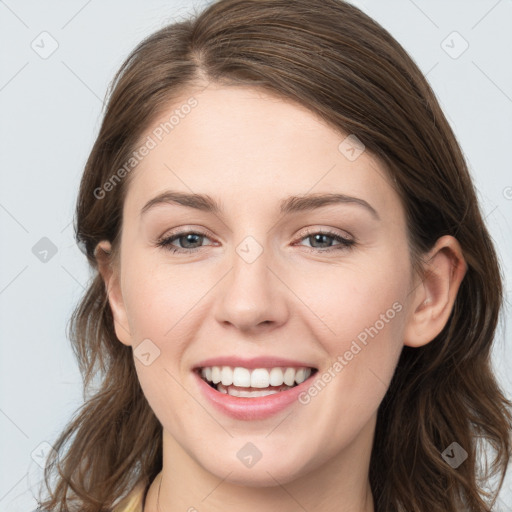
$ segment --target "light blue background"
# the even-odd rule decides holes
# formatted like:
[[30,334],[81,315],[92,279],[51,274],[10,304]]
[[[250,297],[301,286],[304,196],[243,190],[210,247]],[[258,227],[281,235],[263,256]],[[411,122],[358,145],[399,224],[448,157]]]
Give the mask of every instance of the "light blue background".
[[[0,0],[0,125],[2,185],[0,189],[0,224],[2,232],[0,275],[0,323],[1,345],[0,372],[0,511],[32,511],[36,505],[29,488],[35,489],[42,475],[36,456],[48,448],[82,401],[81,381],[65,330],[73,308],[84,291],[89,275],[86,260],[74,243],[72,223],[80,175],[100,125],[103,99],[108,85],[123,60],[143,37],[208,2],[146,1],[51,0],[47,2]],[[507,306],[493,352],[497,375],[510,399],[512,395],[510,313],[512,246],[512,174],[511,170],[512,122],[512,0],[390,0],[353,1],[392,33],[406,48],[430,81],[467,157],[488,224],[499,251],[506,281]],[[45,264],[35,257],[31,249],[44,236],[56,245],[57,253]],[[49,49],[53,37],[59,48],[45,60],[30,47],[43,31],[49,32],[44,48]],[[498,510],[512,510],[512,475],[508,475]],[[451,58],[463,48],[466,40],[469,48],[457,58]]]

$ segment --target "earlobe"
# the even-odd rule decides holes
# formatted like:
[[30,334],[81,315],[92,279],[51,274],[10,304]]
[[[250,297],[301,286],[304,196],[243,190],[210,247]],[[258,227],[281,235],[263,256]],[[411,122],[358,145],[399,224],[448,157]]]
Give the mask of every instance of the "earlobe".
[[433,340],[443,329],[448,321],[452,311],[459,288],[467,269],[467,265],[464,259],[460,245],[454,237],[447,235],[438,239],[436,243],[426,257],[423,266],[423,275],[413,290],[410,312],[404,335],[404,344],[413,347],[423,346]]
[[114,322],[114,326],[117,338],[124,344],[128,346],[132,345],[127,315],[121,291],[119,275],[119,270],[112,264],[112,250],[110,242],[106,241],[102,241],[97,244],[94,252],[98,265],[98,269],[105,284],[106,291]]

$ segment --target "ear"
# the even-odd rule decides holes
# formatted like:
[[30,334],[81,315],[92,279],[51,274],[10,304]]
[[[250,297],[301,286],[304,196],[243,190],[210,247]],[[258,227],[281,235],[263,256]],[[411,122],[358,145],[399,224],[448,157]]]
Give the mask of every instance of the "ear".
[[106,290],[114,321],[114,326],[117,338],[124,344],[128,346],[132,346],[131,336],[129,328],[128,319],[121,291],[120,282],[119,269],[112,263],[112,250],[110,242],[106,241],[100,241],[95,248],[94,254],[98,263],[98,269],[105,283]]
[[423,265],[423,276],[417,278],[413,292],[410,313],[404,335],[404,344],[413,347],[423,346],[433,340],[444,328],[450,316],[460,285],[467,270],[467,265],[464,259],[460,245],[454,237],[447,235],[438,239],[436,243],[426,256]]

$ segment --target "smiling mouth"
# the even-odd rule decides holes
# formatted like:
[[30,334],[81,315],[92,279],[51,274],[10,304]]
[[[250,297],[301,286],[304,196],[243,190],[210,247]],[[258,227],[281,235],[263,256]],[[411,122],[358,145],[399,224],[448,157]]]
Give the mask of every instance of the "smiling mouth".
[[317,372],[317,369],[309,367],[281,367],[248,369],[241,367],[219,366],[202,367],[195,370],[204,381],[218,392],[236,397],[253,398],[270,395],[282,392],[297,386],[305,381]]

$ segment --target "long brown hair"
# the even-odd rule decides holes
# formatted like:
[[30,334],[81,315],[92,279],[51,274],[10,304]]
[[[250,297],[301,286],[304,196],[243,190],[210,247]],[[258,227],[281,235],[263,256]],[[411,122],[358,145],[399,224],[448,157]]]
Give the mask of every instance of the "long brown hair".
[[[502,280],[493,244],[485,226],[467,166],[454,135],[425,77],[397,41],[381,26],[351,4],[338,0],[220,0],[185,20],[168,25],[141,42],[122,65],[111,85],[103,122],[87,162],[79,190],[75,223],[76,237],[94,272],[91,284],[71,317],[69,333],[84,381],[84,403],[56,441],[44,474],[49,497],[40,504],[48,510],[94,512],[109,509],[137,484],[149,485],[162,468],[162,427],[146,401],[138,381],[131,349],[117,340],[104,283],[98,271],[95,249],[100,240],[110,240],[117,258],[123,203],[132,171],[106,193],[97,192],[125,164],[150,123],[179,95],[214,82],[257,87],[304,105],[342,133],[353,134],[388,168],[405,207],[411,252],[415,263],[443,234],[457,237],[468,267],[446,327],[434,340],[421,348],[404,347],[389,388],[379,408],[369,475],[376,511],[436,512],[489,511],[494,493],[486,492],[487,482],[498,474],[500,478],[495,494],[500,490],[511,454],[512,406],[498,385],[491,366],[490,352],[502,303]],[[455,441],[467,452],[467,459],[455,469],[440,454]],[[494,463],[481,472],[481,446],[494,448]]]

